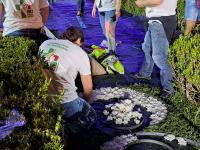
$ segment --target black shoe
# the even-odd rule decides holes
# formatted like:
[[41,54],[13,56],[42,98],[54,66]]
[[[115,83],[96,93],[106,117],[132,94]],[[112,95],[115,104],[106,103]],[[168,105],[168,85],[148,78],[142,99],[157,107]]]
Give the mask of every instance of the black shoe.
[[138,79],[151,80],[151,79],[150,75],[149,77],[145,77],[138,73],[134,75],[131,75],[131,77],[135,78],[133,79]]
[[77,16],[81,16],[80,17],[84,15],[84,13],[80,11],[78,11],[77,14]]
[[160,96],[161,100],[168,100],[172,97],[173,93],[174,92],[168,92],[170,91],[163,90]]

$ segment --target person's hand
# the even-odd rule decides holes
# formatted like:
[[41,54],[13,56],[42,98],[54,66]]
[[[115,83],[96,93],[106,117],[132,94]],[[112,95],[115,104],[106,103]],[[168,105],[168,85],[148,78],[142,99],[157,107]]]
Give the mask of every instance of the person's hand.
[[95,18],[96,16],[96,7],[93,7],[92,12],[92,17]]
[[136,0],[135,3],[139,8],[143,8],[144,6],[142,2],[142,0]]
[[121,15],[121,11],[116,11],[115,14],[116,16],[116,20],[118,20],[118,19]]

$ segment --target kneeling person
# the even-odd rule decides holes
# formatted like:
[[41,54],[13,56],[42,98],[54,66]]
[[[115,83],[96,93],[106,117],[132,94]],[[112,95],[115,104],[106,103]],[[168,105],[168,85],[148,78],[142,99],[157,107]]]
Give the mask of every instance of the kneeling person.
[[[42,43],[39,50],[39,57],[42,62],[43,70],[47,76],[51,79],[51,84],[49,89],[49,93],[52,97],[58,95],[62,92],[64,92],[64,96],[61,104],[64,109],[64,118],[66,121],[65,128],[71,133],[75,133],[79,132],[83,129],[88,129],[95,123],[96,119],[96,114],[94,110],[87,101],[89,101],[92,91],[93,86],[92,81],[90,65],[89,59],[86,53],[78,46],[69,41],[63,36],[62,39],[56,40],[48,40]],[[79,97],[76,91],[78,89],[75,85],[75,80],[79,72],[81,80],[83,87],[83,99]]]

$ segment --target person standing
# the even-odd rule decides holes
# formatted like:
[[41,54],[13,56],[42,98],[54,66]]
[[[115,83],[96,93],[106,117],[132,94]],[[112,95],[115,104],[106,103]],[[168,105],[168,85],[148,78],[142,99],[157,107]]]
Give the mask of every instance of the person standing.
[[190,34],[193,30],[195,27],[197,21],[200,21],[200,0],[185,0],[185,18],[186,22],[185,35]]
[[161,84],[163,89],[161,95],[161,99],[165,100],[166,99],[167,99],[172,95],[174,91],[172,83],[172,69],[169,63],[168,62],[168,49],[176,29],[177,22],[176,11],[177,4],[177,0],[136,0],[135,2],[137,6],[141,8],[145,7],[146,19],[146,32],[144,40],[144,43],[142,44],[142,48],[145,55],[143,64],[138,74],[134,75],[134,78],[138,78],[151,79],[151,72],[152,74],[154,64],[158,65],[157,66],[160,70],[160,76]]
[[98,9],[99,13],[100,23],[103,33],[107,40],[107,43],[109,52],[114,53],[115,53],[116,49],[115,32],[116,24],[118,20],[118,19],[121,15],[120,9],[121,7],[121,0],[95,0],[94,3],[92,11],[92,17],[94,17],[95,19],[96,13],[96,8]]
[[47,21],[49,14],[49,5],[48,0],[0,0],[0,16],[4,16],[3,27],[3,36],[17,37],[20,36],[28,37],[35,40],[39,39],[41,33],[41,29],[45,24]]

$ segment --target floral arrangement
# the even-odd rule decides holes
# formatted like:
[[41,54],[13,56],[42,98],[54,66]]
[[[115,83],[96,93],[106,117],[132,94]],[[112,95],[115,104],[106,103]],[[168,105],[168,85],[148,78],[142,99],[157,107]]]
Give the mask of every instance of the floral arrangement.
[[[136,105],[142,106],[142,107],[146,108],[147,112],[151,113],[150,119],[151,117],[151,121],[150,123],[151,125],[159,123],[166,118],[167,114],[167,109],[164,103],[153,97],[141,92],[136,91],[132,89],[128,88],[114,87],[115,88],[108,87],[107,88],[103,88],[97,89],[93,91],[93,94],[91,99],[94,101],[101,100],[108,101],[111,99],[115,98],[119,99],[120,103],[116,103],[115,105],[112,104],[105,106],[111,110],[111,112],[105,110],[103,113],[108,116],[106,119],[111,120],[115,119],[115,122],[125,124],[131,117],[136,118],[137,118],[136,112],[132,112],[132,108]],[[131,115],[125,120],[121,120],[118,118],[123,118],[120,116],[124,116],[126,113],[127,118],[127,114]],[[118,117],[115,115],[119,113]],[[134,121],[138,123],[137,119]]]

